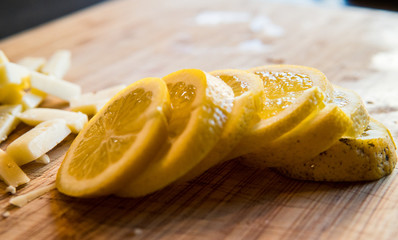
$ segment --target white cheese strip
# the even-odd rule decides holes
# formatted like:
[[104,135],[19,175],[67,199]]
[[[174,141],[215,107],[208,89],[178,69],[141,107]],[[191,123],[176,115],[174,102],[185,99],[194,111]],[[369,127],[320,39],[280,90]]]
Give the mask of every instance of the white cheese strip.
[[30,181],[30,180],[17,164],[15,162],[12,157],[5,152],[1,150],[0,151],[0,176],[3,181],[8,185],[13,187],[17,187]]
[[67,50],[59,50],[54,53],[43,67],[41,70],[41,72],[48,75],[52,75],[58,78],[62,79],[70,67],[71,63],[71,52]]
[[15,194],[16,192],[16,188],[15,187],[10,185],[11,186],[7,186],[5,190],[7,192],[11,194]]
[[28,69],[32,71],[40,71],[46,62],[46,60],[45,58],[37,57],[25,57],[17,62],[17,64],[23,66]]
[[55,183],[44,187],[41,187],[30,192],[26,194],[12,198],[11,198],[9,202],[13,205],[18,207],[22,207],[24,206],[31,201],[47,193],[56,188],[56,187]]
[[4,218],[8,218],[10,216],[10,212],[8,211],[6,211],[2,213],[2,217]]
[[56,109],[46,108],[34,108],[25,111],[18,115],[19,119],[23,122],[29,125],[34,126],[42,122],[54,119],[61,119],[65,120],[67,125],[73,133],[77,133],[81,131],[81,130],[88,121],[87,115],[80,112],[74,112]]
[[110,99],[107,99],[102,101],[98,101],[95,103],[86,104],[79,106],[77,106],[70,108],[71,111],[76,112],[80,112],[85,114],[89,116],[92,116],[96,114],[109,100]]
[[24,85],[26,84],[28,80],[30,75],[30,71],[24,67],[10,62],[7,62],[0,64],[0,86],[2,85],[11,84],[9,83],[20,85]]
[[20,114],[22,110],[22,106],[19,104],[15,104],[17,105],[4,105],[0,106],[0,114],[5,113],[10,114],[16,116]]
[[23,107],[24,111],[25,110],[38,107],[43,101],[46,97],[47,94],[39,90],[33,89],[33,88],[28,92],[26,92],[22,98],[21,103]]
[[22,106],[20,105],[3,105],[5,106],[0,106],[0,142],[4,141],[8,136],[16,127],[19,124],[20,120],[15,116],[18,115],[22,110]]
[[18,118],[15,116],[8,114],[0,114],[0,142],[2,142],[7,139],[8,135],[14,130],[19,123],[20,122]]
[[[101,90],[94,93],[94,99],[101,100],[105,99],[106,98],[111,98],[117,94],[119,92],[125,88],[126,88],[126,85],[120,84],[122,85],[118,85],[114,86],[104,89]],[[89,99],[86,99],[83,97],[80,99],[85,100],[94,100],[90,97],[87,98]]]
[[74,107],[89,103],[89,104],[94,103],[96,103],[100,101],[108,100],[114,96],[126,87],[125,85],[118,85],[105,89],[104,89],[95,93],[90,92],[90,93],[81,94],[80,96],[77,96],[71,99],[70,103],[70,107]]
[[64,100],[69,101],[74,97],[81,95],[81,88],[79,85],[60,79],[58,79],[53,76],[49,76],[39,73],[35,72],[31,72],[31,76],[30,81],[32,87],[51,95],[58,97]]
[[50,157],[46,154],[43,155],[37,159],[36,158],[35,162],[45,164],[49,164],[51,160],[50,161]]
[[0,52],[0,65],[2,63],[9,62],[9,60],[5,54],[1,49]]
[[59,119],[54,119],[41,123],[15,140],[7,147],[6,151],[15,161],[20,166],[30,162],[38,158],[48,152],[69,135],[71,131],[67,126],[65,120]]
[[99,91],[95,93],[86,93],[75,97],[70,100],[70,107],[72,111],[79,112],[79,111],[84,113],[88,115],[93,115],[97,113],[111,98],[126,87],[125,85],[119,85],[112,87]]

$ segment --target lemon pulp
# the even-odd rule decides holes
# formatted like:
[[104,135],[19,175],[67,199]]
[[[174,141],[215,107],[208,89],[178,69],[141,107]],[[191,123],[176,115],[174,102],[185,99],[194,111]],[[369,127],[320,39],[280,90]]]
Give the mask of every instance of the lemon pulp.
[[172,139],[178,137],[182,133],[186,126],[189,120],[189,117],[191,113],[192,104],[195,99],[196,95],[196,87],[191,84],[186,84],[183,82],[179,82],[174,84],[167,84],[169,91],[170,96],[172,113],[169,122],[169,138]]
[[313,87],[313,83],[308,75],[288,72],[275,72],[266,71],[262,72],[254,72],[263,79],[264,90],[268,100],[264,102],[262,114],[259,116],[264,119],[273,116],[290,106],[304,90],[308,89]]
[[[77,179],[91,178],[95,177],[106,169],[110,165],[119,159],[130,146],[145,123],[145,119],[137,120],[142,113],[147,109],[151,102],[152,92],[139,88],[126,95],[124,98],[116,100],[115,103],[107,107],[103,115],[98,120],[83,136],[84,140],[77,146],[76,150],[77,154],[74,160],[70,162],[69,174]],[[132,104],[126,104],[127,101]]]

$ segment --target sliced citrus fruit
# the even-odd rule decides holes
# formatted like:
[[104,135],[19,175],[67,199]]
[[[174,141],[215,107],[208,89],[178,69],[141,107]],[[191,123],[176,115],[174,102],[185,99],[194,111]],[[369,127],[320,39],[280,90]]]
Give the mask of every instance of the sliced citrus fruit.
[[261,118],[265,119],[276,115],[294,103],[298,96],[302,95],[304,91],[313,87],[319,87],[322,92],[324,92],[327,102],[331,102],[333,95],[333,86],[322,72],[314,68],[295,65],[270,65],[268,66],[263,66],[250,69],[248,70],[259,76],[263,80],[263,84],[265,91],[265,95],[268,99],[264,103]]
[[351,119],[353,124],[352,124],[344,135],[344,137],[356,137],[361,135],[367,127],[369,125],[370,117],[362,100],[360,96],[355,92],[349,89],[344,88],[334,85],[334,97],[333,102],[341,108]]
[[142,196],[163,188],[182,176],[190,170],[206,156],[216,144],[220,138],[229,114],[231,112],[233,104],[233,92],[231,88],[221,80],[200,70],[194,69],[185,69],[170,74],[163,78],[167,85],[170,93],[172,110],[168,128],[168,134],[169,140],[160,149],[152,164],[141,174],[137,177],[132,179],[130,183],[119,190],[116,195],[126,197],[135,197]]
[[158,148],[167,139],[167,117],[171,106],[166,84],[160,78],[146,78],[132,84],[120,92],[109,101],[89,122],[81,131],[71,145],[58,172],[56,183],[59,191],[70,196],[84,197],[105,195],[110,194],[125,184],[131,176],[137,175],[142,172],[157,152]]
[[262,146],[254,152],[244,156],[245,161],[253,165],[262,167],[267,166],[267,167],[282,166],[288,163],[293,165],[301,163],[313,157],[331,147],[334,143],[340,139],[352,123],[351,119],[335,104],[328,104],[327,106],[318,112],[317,111],[303,121],[293,129],[275,140],[270,142],[265,145],[258,144]]
[[262,79],[266,97],[263,103],[263,109],[260,115],[261,119],[243,138],[240,144],[229,154],[228,158],[234,158],[252,152],[260,145],[272,141],[292,129],[312,113],[316,110],[325,107],[324,102],[331,102],[333,94],[333,87],[324,74],[316,69],[302,66],[290,65],[270,65],[249,69],[249,71],[254,73]]
[[258,113],[260,111],[264,96],[264,92],[261,79],[256,75],[246,71],[229,69],[210,72],[210,74],[219,78],[229,85],[232,89],[234,93],[233,107],[221,136],[215,147],[207,154],[205,158],[201,161],[178,181],[186,181],[198,176],[213,166],[223,161],[228,153],[237,145],[242,137],[253,124],[259,120]]
[[364,132],[358,138],[342,138],[328,149],[317,156],[307,161],[300,165],[289,165],[283,168],[278,169],[282,174],[296,179],[318,181],[361,181],[376,180],[388,175],[393,171],[397,160],[396,148],[393,140],[387,128],[373,118]]

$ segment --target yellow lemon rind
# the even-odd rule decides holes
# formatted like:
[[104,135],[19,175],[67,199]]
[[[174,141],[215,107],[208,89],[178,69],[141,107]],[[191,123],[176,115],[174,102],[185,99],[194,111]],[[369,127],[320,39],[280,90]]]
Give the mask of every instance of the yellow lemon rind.
[[328,149],[317,156],[304,162],[302,165],[289,165],[282,168],[278,168],[278,171],[284,175],[293,178],[303,180],[337,182],[368,181],[377,180],[392,173],[395,167],[397,160],[397,154],[394,142],[387,129],[380,123],[372,119],[368,127],[361,136],[354,138],[342,138]]

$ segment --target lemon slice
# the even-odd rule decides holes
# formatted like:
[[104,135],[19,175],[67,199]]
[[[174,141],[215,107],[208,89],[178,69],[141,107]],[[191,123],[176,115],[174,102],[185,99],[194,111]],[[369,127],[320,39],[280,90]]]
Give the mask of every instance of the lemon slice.
[[316,69],[302,66],[290,65],[272,65],[254,68],[249,70],[262,78],[266,97],[263,104],[263,109],[260,115],[261,119],[247,134],[233,151],[229,154],[228,158],[230,159],[252,152],[260,145],[264,145],[274,140],[295,127],[312,113],[324,107],[324,102],[331,102],[333,95],[333,87],[322,72]]
[[266,167],[282,166],[285,164],[300,164],[309,159],[326,150],[342,137],[352,123],[351,119],[335,104],[328,104],[327,106],[318,112],[314,113],[303,121],[293,129],[275,140],[264,145],[263,145],[254,152],[244,156],[245,161],[253,165],[261,167],[268,166]]
[[245,71],[228,69],[210,72],[213,76],[218,77],[230,86],[234,92],[234,96],[232,112],[229,115],[227,122],[220,139],[216,145],[212,150],[204,159],[178,181],[186,181],[198,176],[213,166],[223,161],[226,156],[239,142],[248,129],[259,120],[258,114],[261,109],[264,96],[264,90],[262,86],[262,82],[260,78],[254,74]]
[[338,141],[328,149],[317,156],[307,161],[300,165],[289,165],[283,168],[277,169],[284,175],[294,178],[303,180],[324,181],[361,181],[376,180],[388,175],[393,171],[397,160],[396,148],[393,140],[387,128],[373,118],[364,132],[358,138],[343,138]]
[[187,69],[172,73],[163,78],[167,85],[170,94],[172,110],[168,128],[168,136],[169,140],[160,149],[152,164],[141,174],[135,178],[132,178],[130,183],[118,191],[117,195],[125,197],[135,197],[142,196],[163,188],[184,175],[204,158],[216,144],[220,138],[229,114],[231,112],[233,104],[233,92],[231,88],[221,80],[200,70],[192,69]]
[[263,109],[261,116],[262,119],[266,119],[270,117],[278,114],[283,110],[287,108],[294,103],[298,97],[304,93],[304,91],[313,87],[319,87],[322,92],[324,92],[327,102],[331,102],[333,98],[333,86],[322,72],[314,68],[295,65],[268,65],[270,66],[265,66],[249,69],[249,71],[254,73],[259,76],[263,81],[263,85],[265,90],[266,102],[264,102]]
[[170,102],[166,84],[160,78],[146,78],[132,84],[120,92],[109,101],[89,122],[81,131],[71,145],[58,172],[56,183],[59,191],[70,196],[82,197],[97,196],[110,194],[125,184],[129,178],[142,172],[157,152],[159,145],[166,141],[167,133],[167,125],[166,118],[169,112]]
[[334,97],[333,102],[339,106],[352,120],[352,124],[344,135],[344,137],[356,137],[361,135],[367,127],[369,125],[370,117],[362,100],[360,96],[355,92],[349,89],[347,89],[334,85]]

